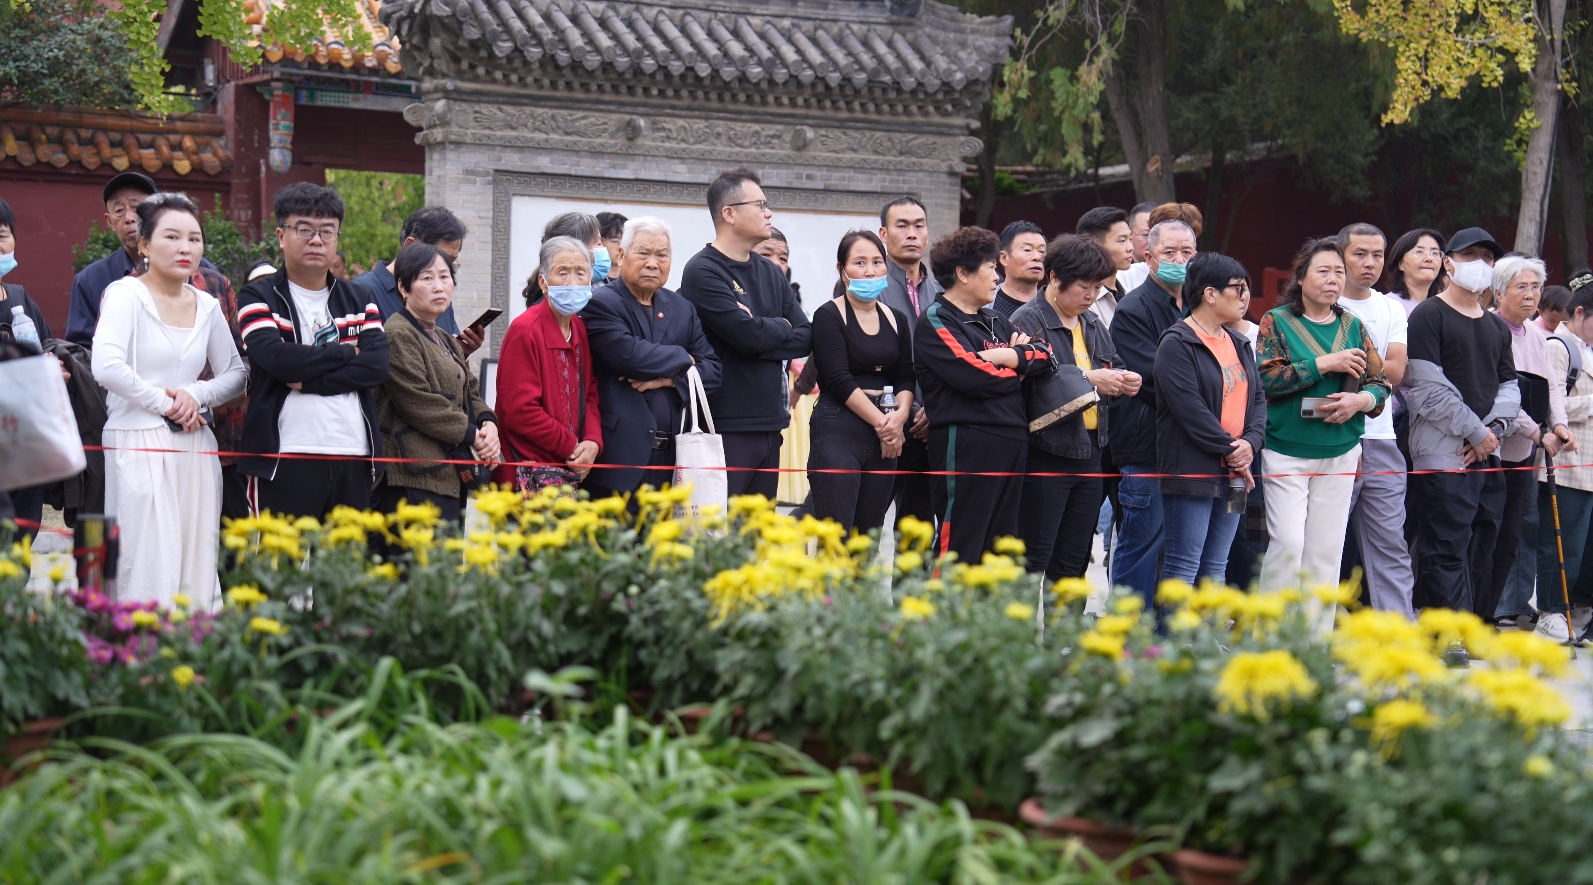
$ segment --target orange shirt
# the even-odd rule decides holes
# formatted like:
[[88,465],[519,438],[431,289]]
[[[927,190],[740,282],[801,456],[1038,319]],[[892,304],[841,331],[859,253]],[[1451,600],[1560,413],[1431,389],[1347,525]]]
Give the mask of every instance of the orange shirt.
[[1189,325],[1217,360],[1222,369],[1224,378],[1220,422],[1225,431],[1237,439],[1242,436],[1245,425],[1245,414],[1249,397],[1248,380],[1232,339],[1226,330],[1219,330],[1216,337],[1210,336],[1192,320]]

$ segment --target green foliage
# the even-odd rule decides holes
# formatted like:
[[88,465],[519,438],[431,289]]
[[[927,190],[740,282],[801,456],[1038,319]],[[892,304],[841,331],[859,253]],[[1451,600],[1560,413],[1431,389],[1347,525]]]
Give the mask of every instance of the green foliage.
[[[210,209],[201,206],[204,258],[208,260],[239,289],[243,285],[249,271],[262,262],[281,265],[280,247],[275,238],[268,234],[252,242],[245,240],[239,227],[225,217],[219,193]],[[87,240],[82,244],[73,246],[73,270],[77,271],[123,247],[115,231],[101,227],[98,220],[91,224]]]
[[[89,672],[83,649],[81,611],[65,598],[26,591],[21,575],[0,579],[0,742],[18,731],[24,722],[66,715],[87,706]],[[0,531],[0,543],[9,543],[9,532]]]
[[115,231],[101,227],[99,220],[95,220],[91,225],[86,241],[82,244],[76,244],[72,246],[73,260],[72,265],[74,272],[80,271],[92,263],[122,248],[121,241]]
[[84,880],[136,871],[140,880],[266,881],[290,873],[293,880],[365,883],[489,881],[701,883],[1033,883],[1107,885],[1116,870],[1088,870],[1074,846],[1064,856],[1002,824],[973,820],[958,802],[941,806],[889,789],[870,792],[855,770],[832,773],[779,746],[676,737],[617,710],[605,728],[499,719],[449,729],[413,720],[387,737],[362,722],[360,701],[300,723],[308,735],[297,753],[231,734],[172,738],[147,749],[102,740],[85,743],[105,758],[69,751],[0,797],[0,824],[9,835],[0,851],[0,875],[7,881]]
[[424,177],[419,175],[341,170],[326,170],[327,185],[337,190],[345,202],[346,212],[338,245],[349,264],[368,270],[379,260],[392,258],[397,250],[402,223],[409,215],[424,206]]
[[159,0],[125,0],[109,10],[109,15],[121,27],[134,61],[128,71],[132,86],[141,108],[153,113],[164,114],[173,112],[172,100],[165,92],[165,73],[171,68],[158,44],[159,24],[157,17],[165,12],[167,5]]
[[101,5],[91,0],[32,0],[25,4],[0,1],[0,101],[45,105],[60,105],[131,109],[139,103],[128,75],[134,60],[123,34]]

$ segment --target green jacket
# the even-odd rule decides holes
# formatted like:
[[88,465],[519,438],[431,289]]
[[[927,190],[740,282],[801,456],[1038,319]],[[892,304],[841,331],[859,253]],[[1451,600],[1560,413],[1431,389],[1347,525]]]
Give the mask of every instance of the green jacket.
[[459,345],[450,335],[442,334],[447,351],[427,337],[406,309],[392,315],[383,325],[390,345],[388,378],[375,392],[383,457],[419,459],[419,463],[386,463],[385,478],[388,485],[420,489],[447,496],[459,496],[462,487],[456,470],[450,465],[435,462],[467,450],[481,425],[497,420],[484,401]]
[[[1322,459],[1340,457],[1360,443],[1366,415],[1359,413],[1343,424],[1330,424],[1323,420],[1303,418],[1300,414],[1301,400],[1306,397],[1327,397],[1343,389],[1345,377],[1337,373],[1321,374],[1316,365],[1315,349],[1330,353],[1341,339],[1342,349],[1359,348],[1366,353],[1366,370],[1354,383],[1355,390],[1371,394],[1376,404],[1369,414],[1380,414],[1391,391],[1376,344],[1357,318],[1335,305],[1332,312],[1337,322],[1320,325],[1304,319],[1287,306],[1276,307],[1263,316],[1258,333],[1258,367],[1268,400],[1266,449],[1297,458]],[[1316,348],[1299,334],[1302,330],[1313,337]],[[1341,323],[1345,334],[1339,336]]]

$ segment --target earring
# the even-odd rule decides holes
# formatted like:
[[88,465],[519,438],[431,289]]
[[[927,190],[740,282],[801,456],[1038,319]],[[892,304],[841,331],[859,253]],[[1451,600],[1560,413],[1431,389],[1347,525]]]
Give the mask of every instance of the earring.
[[142,257],[140,274],[147,274],[149,270],[149,259],[147,255]]

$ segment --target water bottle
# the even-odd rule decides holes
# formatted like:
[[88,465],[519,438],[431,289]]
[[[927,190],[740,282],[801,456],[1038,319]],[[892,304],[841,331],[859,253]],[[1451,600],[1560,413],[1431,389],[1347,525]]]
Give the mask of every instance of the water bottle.
[[1226,509],[1229,514],[1240,514],[1246,512],[1247,500],[1247,491],[1245,478],[1238,474],[1231,474],[1227,487],[1226,502]]
[[880,410],[885,414],[890,414],[897,410],[898,404],[894,395],[893,386],[884,386],[879,406]]
[[16,306],[11,309],[11,331],[13,340],[25,349],[35,354],[42,354],[43,350],[36,326],[33,322],[24,312],[24,306]]

